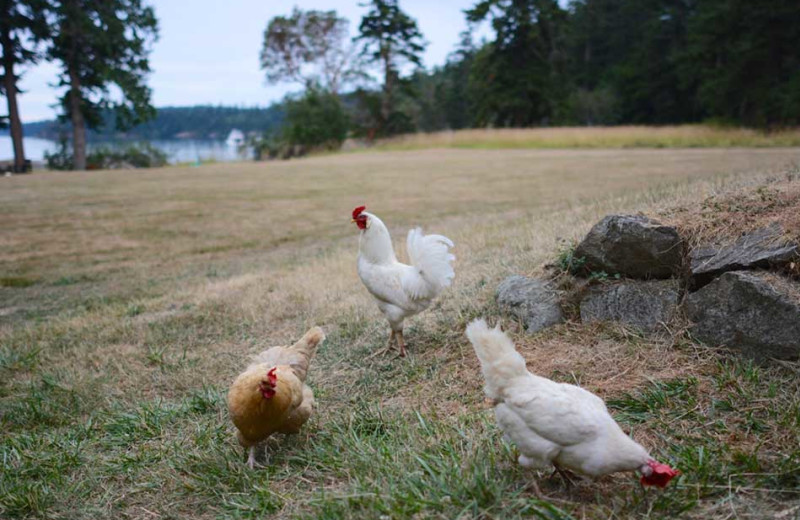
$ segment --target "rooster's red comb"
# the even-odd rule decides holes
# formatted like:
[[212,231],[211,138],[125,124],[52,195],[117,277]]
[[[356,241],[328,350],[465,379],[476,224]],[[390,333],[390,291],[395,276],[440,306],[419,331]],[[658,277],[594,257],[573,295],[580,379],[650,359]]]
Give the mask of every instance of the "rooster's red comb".
[[359,206],[354,209],[352,213],[352,218],[355,219],[366,209],[366,206]]

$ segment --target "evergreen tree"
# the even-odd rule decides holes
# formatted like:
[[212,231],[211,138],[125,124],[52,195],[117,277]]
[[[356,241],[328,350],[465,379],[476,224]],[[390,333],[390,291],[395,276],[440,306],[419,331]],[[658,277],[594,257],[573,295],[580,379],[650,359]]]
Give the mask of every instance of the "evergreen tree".
[[430,74],[420,70],[411,77],[413,96],[409,101],[417,106],[413,110],[416,128],[425,132],[447,129],[462,129],[472,125],[472,108],[468,93],[469,77],[475,51],[468,33],[465,33],[458,49],[450,55],[444,66],[435,68]]
[[685,54],[688,22],[693,12],[694,0],[625,0],[614,25],[629,36],[627,42],[617,40],[615,48],[618,53],[616,61],[608,70],[607,76],[611,78],[619,95],[622,119],[626,122],[640,124],[662,124],[697,121],[703,117],[701,108],[696,105],[696,89],[693,76],[681,76],[680,70],[687,65]]
[[764,127],[800,124],[800,3],[796,0],[696,0],[696,13],[690,21],[688,42],[683,76],[696,78],[699,101],[711,117],[741,124]]
[[2,54],[0,61],[4,71],[0,77],[0,93],[6,96],[8,113],[7,120],[13,144],[14,154],[14,172],[21,172],[25,171],[25,158],[23,140],[23,131],[17,97],[20,92],[17,83],[19,76],[16,67],[34,63],[40,58],[37,48],[39,42],[46,37],[48,29],[44,15],[46,3],[42,0],[0,0],[0,47]]
[[653,124],[701,121],[709,117],[737,124],[760,126],[796,124],[800,121],[800,48],[800,3],[788,0],[766,0],[762,2],[738,0],[578,0],[571,3],[570,30],[570,76],[576,87],[591,94],[607,93],[619,111],[619,122]]
[[[157,22],[153,8],[145,6],[141,0],[60,0],[53,3],[53,40],[48,52],[51,58],[60,62],[62,69],[59,79],[59,86],[67,88],[61,100],[63,117],[71,121],[73,134],[74,165],[77,170],[86,169],[86,127],[98,129],[103,123],[102,110],[110,107],[115,113],[115,123],[120,130],[151,119],[156,113],[150,102],[150,90],[144,82],[150,70],[148,61],[149,45],[157,38]],[[112,94],[111,85],[115,85],[119,97]]]
[[555,0],[482,0],[466,12],[467,20],[472,24],[489,19],[496,34],[494,41],[477,51],[470,76],[470,91],[475,111],[475,123],[480,126],[526,126],[548,124],[560,112],[564,99],[563,71],[566,58],[563,37],[567,14]]
[[362,19],[357,40],[362,42],[362,54],[371,62],[381,65],[384,80],[382,95],[380,117],[380,133],[385,134],[395,133],[404,126],[407,116],[395,112],[395,94],[400,81],[399,70],[402,65],[408,63],[418,66],[422,64],[421,55],[424,50],[426,43],[414,20],[401,10],[397,0],[371,0],[366,6],[370,7],[369,11]]

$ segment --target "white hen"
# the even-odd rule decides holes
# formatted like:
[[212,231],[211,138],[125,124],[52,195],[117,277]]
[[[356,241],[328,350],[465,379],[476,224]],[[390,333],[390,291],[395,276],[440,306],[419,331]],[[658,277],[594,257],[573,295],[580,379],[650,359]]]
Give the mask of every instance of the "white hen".
[[554,465],[591,478],[622,471],[640,471],[642,484],[664,487],[678,472],[666,465],[656,462],[644,448],[625,434],[609,413],[602,399],[583,389],[573,385],[555,382],[528,372],[523,357],[516,351],[513,342],[497,327],[491,330],[483,319],[472,322],[466,329],[466,333],[480,361],[485,381],[485,394],[494,401],[496,421],[506,437],[516,445],[521,453],[519,463],[525,467],[543,469]]
[[405,319],[425,310],[443,289],[451,284],[454,274],[451,262],[456,258],[448,252],[454,243],[442,235],[423,235],[421,228],[410,229],[407,239],[407,248],[411,266],[397,261],[388,229],[378,217],[365,211],[363,206],[353,210],[353,220],[360,228],[358,271],[360,279],[376,300],[379,308],[386,317],[391,327],[388,349],[396,340],[401,356],[405,356],[405,345],[403,337],[403,323]]

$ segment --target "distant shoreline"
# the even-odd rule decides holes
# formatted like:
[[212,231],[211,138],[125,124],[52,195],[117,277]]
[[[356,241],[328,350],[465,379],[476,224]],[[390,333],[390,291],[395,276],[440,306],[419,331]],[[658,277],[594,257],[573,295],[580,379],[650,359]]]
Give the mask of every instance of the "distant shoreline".
[[[88,149],[107,148],[122,148],[142,143],[147,143],[163,151],[167,155],[169,164],[184,163],[211,162],[229,162],[247,160],[251,157],[249,148],[242,150],[239,146],[226,144],[225,140],[191,139],[159,139],[153,140],[137,139],[127,140],[90,140]],[[27,135],[24,139],[25,156],[36,163],[45,163],[45,153],[53,153],[58,150],[58,141]],[[0,163],[12,160],[13,156],[13,149],[10,135],[0,135]]]
[[[244,136],[259,135],[275,130],[283,123],[283,109],[278,105],[250,108],[203,105],[185,107],[164,107],[157,109],[156,117],[125,132],[115,131],[115,120],[114,113],[109,111],[104,114],[104,126],[102,131],[89,131],[88,136],[89,142],[129,142],[163,140],[205,140],[214,141],[225,140],[233,130],[241,132]],[[23,123],[24,136],[58,141],[61,136],[69,137],[70,129],[69,125],[54,119]],[[8,129],[2,129],[0,136],[9,136]]]

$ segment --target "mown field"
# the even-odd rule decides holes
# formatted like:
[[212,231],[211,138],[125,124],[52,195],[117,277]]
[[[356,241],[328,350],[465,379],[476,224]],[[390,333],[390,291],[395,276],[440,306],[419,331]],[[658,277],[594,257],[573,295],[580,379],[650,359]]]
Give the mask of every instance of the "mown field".
[[[762,149],[622,150],[440,150],[348,154],[285,162],[227,164],[130,172],[49,173],[0,179],[0,457],[0,518],[519,518],[795,518],[800,510],[800,388],[796,371],[789,366],[759,367],[698,345],[681,332],[654,342],[620,326],[567,324],[527,337],[513,320],[503,319],[535,372],[558,380],[578,383],[604,397],[621,424],[658,457],[684,472],[667,490],[642,490],[633,475],[619,475],[567,489],[559,479],[519,469],[513,447],[502,441],[483,396],[479,368],[462,330],[470,319],[483,315],[497,321],[493,287],[508,274],[536,272],[604,214],[690,205],[734,186],[759,184],[797,170],[800,148]],[[356,275],[357,234],[349,212],[362,203],[388,223],[402,256],[405,231],[414,224],[448,236],[456,242],[456,282],[432,308],[406,325],[410,358],[367,357],[386,343],[386,325]],[[309,382],[317,394],[318,410],[301,435],[270,439],[256,471],[248,470],[225,411],[225,390],[250,356],[270,345],[287,344],[315,323],[329,335],[311,369]],[[527,483],[537,477],[547,500],[537,500]]]

